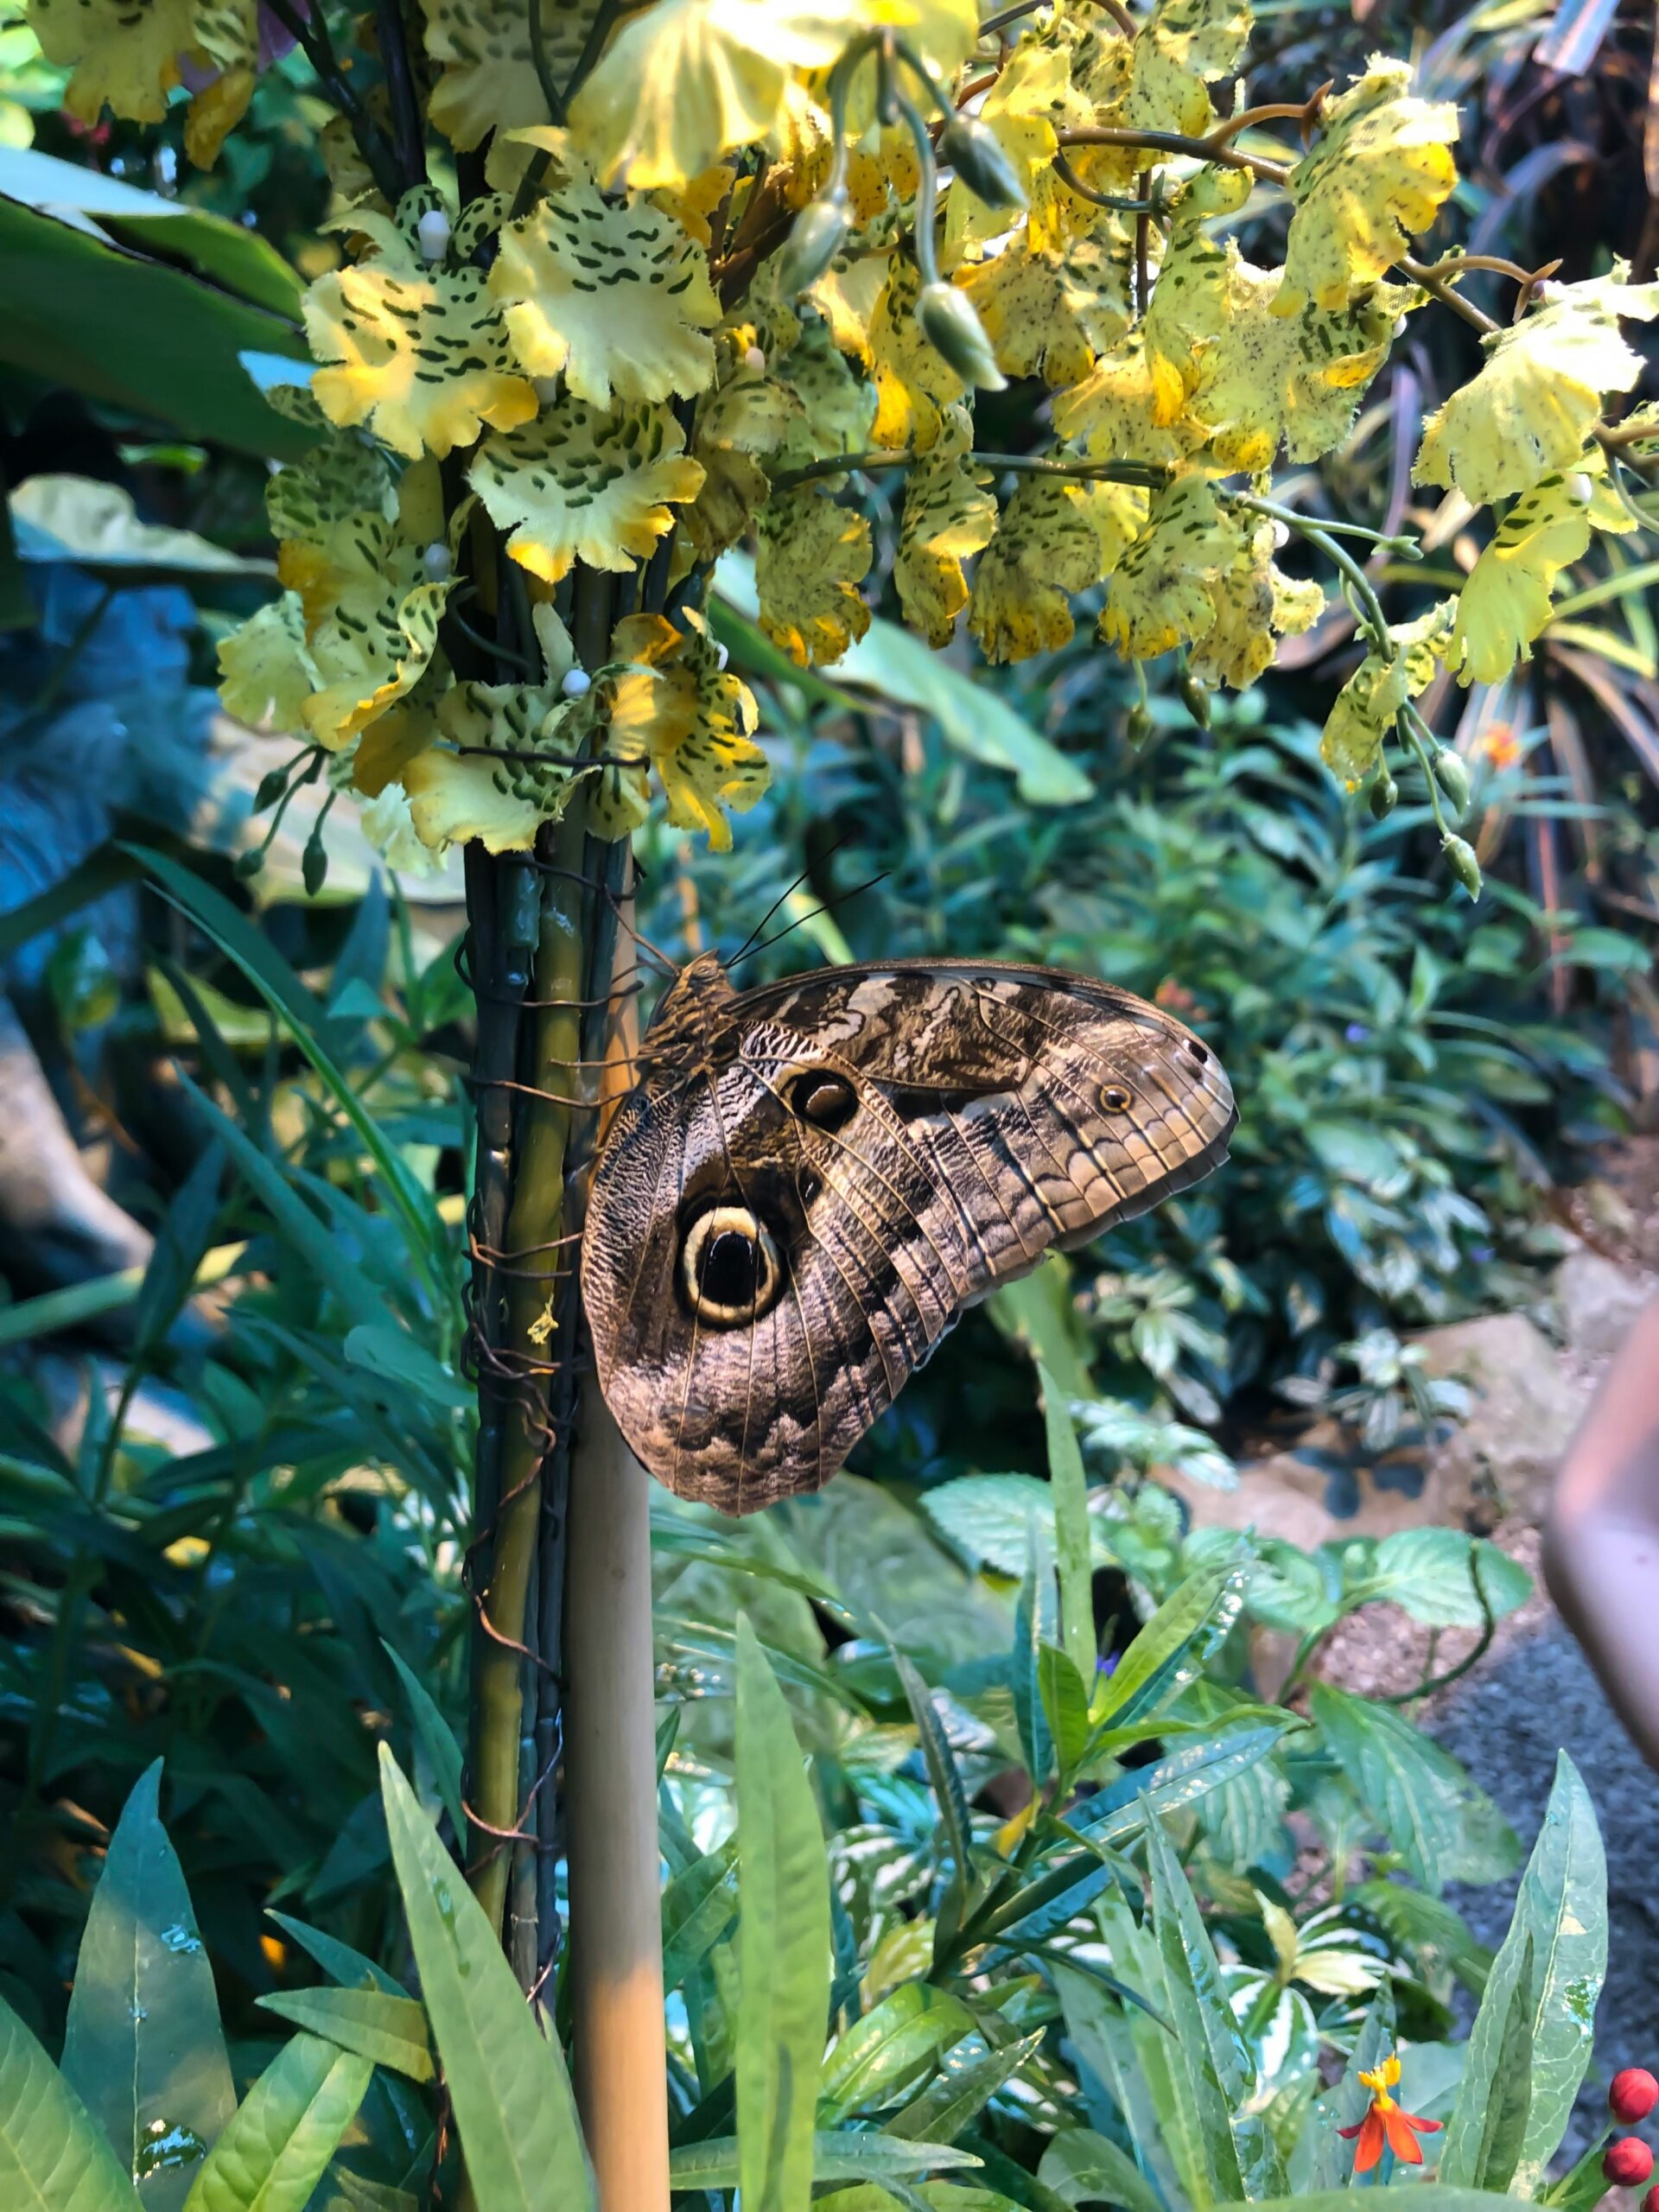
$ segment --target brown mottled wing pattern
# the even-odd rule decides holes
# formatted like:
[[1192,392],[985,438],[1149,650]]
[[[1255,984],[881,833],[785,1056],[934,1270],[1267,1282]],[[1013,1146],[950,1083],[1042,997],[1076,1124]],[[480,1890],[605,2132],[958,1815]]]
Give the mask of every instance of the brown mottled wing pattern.
[[1222,1161],[1236,1118],[1230,1084],[1212,1054],[1175,1020],[1125,992],[1068,973],[989,963],[918,963],[823,970],[735,996],[707,957],[685,972],[646,1039],[643,1081],[618,1114],[598,1163],[584,1237],[583,1288],[602,1388],[624,1433],[649,1471],[677,1492],[738,1513],[822,1485],[968,1306],[1037,1264],[1047,1249],[1081,1243],[1195,1182]]

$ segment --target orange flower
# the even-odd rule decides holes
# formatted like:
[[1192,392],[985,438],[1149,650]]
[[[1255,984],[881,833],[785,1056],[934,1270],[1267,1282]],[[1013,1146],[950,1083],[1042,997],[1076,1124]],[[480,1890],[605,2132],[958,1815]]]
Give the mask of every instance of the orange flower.
[[1338,2131],[1345,2140],[1358,2138],[1354,2165],[1355,2175],[1365,2173],[1378,2165],[1385,2143],[1401,2164],[1422,2164],[1423,2154],[1417,2135],[1439,2131],[1442,2123],[1423,2119],[1404,2111],[1389,2093],[1401,2079],[1401,2064],[1397,2055],[1390,2054],[1375,2071],[1360,2071],[1358,2081],[1372,2092],[1370,2107],[1361,2122]]
[[1520,759],[1522,751],[1520,736],[1510,722],[1500,721],[1493,724],[1480,740],[1478,749],[1494,771],[1501,772],[1514,766]]

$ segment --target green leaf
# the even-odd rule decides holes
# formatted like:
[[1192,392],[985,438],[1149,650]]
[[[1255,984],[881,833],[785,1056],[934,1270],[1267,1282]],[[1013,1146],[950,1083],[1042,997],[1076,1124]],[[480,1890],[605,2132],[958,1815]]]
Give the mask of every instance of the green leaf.
[[1592,1804],[1572,1760],[1561,1751],[1547,1810],[1522,1880],[1509,1931],[1495,1961],[1471,2035],[1464,2076],[1442,2151],[1440,2171],[1450,2182],[1472,2183],[1492,2176],[1492,2158],[1486,2153],[1487,2112],[1500,2096],[1513,2007],[1522,2008],[1529,2058],[1526,2114],[1513,2172],[1500,2178],[1519,2193],[1535,2196],[1560,2140],[1591,2056],[1594,2012],[1606,1965],[1607,1918],[1605,1855]]
[[[301,352],[304,341],[291,323],[162,260],[118,247],[99,230],[0,197],[0,264],[7,268],[7,314],[0,321],[0,363],[110,405],[181,429],[192,438],[258,456],[296,461],[313,442],[310,431],[270,410],[248,379],[237,358],[243,349]],[[61,164],[81,178],[90,173],[76,165]]]
[[1032,1783],[1039,1789],[1050,1775],[1053,1762],[1053,1745],[1041,1696],[1039,1669],[1045,1632],[1053,1625],[1054,1582],[1052,1548],[1047,1533],[1034,1516],[1027,1531],[1027,1564],[1015,1608],[1013,1644],[1009,1664],[1011,1688],[1021,1751]]
[[421,2212],[417,2199],[410,2192],[371,2181],[346,2168],[336,2168],[331,2180],[337,2195],[334,2203],[327,2208],[329,2212]]
[[1094,1716],[1102,1728],[1122,1726],[1158,1711],[1195,1679],[1236,1621],[1243,1602],[1244,1566],[1233,1561],[1192,1576],[1179,1585],[1132,1640],[1107,1681]]
[[[1027,1566],[1029,1526],[1034,1519],[1052,1543],[1056,1532],[1055,1497],[1051,1484],[1033,1476],[1014,1473],[991,1473],[956,1478],[925,1492],[920,1502],[924,1514],[946,1543],[972,1567],[988,1567],[1001,1574],[1020,1578]],[[1115,1563],[1101,1528],[1090,1516],[1091,1567],[1097,1567]]]
[[1544,2192],[1539,2202],[1552,2208],[1552,2212],[1591,2212],[1608,2195],[1608,2186],[1602,2165],[1606,2139],[1605,2133],[1594,2141],[1567,2173]]
[[22,2021],[0,1997],[0,2201],[10,2212],[137,2212],[139,2199],[105,2137]]
[[211,1966],[205,1954],[181,1869],[157,1814],[162,1763],[158,1758],[135,1784],[112,1834],[83,1934],[67,2017],[62,2065],[63,2077],[101,2127],[124,2168],[137,2177],[146,2212],[177,2212],[188,2196],[196,2169],[234,2112],[236,2101]]
[[364,1272],[343,1251],[329,1228],[297,1193],[281,1166],[266,1154],[180,1069],[176,1079],[213,1133],[220,1140],[238,1172],[270,1215],[296,1255],[355,1319],[379,1322],[385,1312],[385,1300]]
[[1315,2187],[1337,2188],[1345,2177],[1354,2153],[1337,2131],[1359,2125],[1370,2106],[1372,2093],[1358,2078],[1361,2072],[1374,2072],[1395,2047],[1395,2005],[1391,1986],[1385,1981],[1377,1988],[1349,2057],[1341,2080],[1322,2108],[1325,2124],[1317,2136],[1313,2177]]
[[593,2212],[596,2202],[564,2063],[550,2031],[544,2034],[525,2001],[491,1925],[384,1743],[378,1751],[385,1821],[425,2005],[455,2116],[478,2212],[542,2212],[551,2202],[565,2212]]
[[744,2212],[805,2212],[813,2176],[813,2133],[827,2017],[832,1946],[827,1859],[817,1808],[781,1692],[746,1614],[739,1614],[736,1637],[736,1794],[740,1857],[738,1957],[741,1988],[736,2037],[736,2106]]
[[1498,1879],[1518,1851],[1514,1837],[1491,1803],[1452,1758],[1391,1707],[1376,1705],[1323,1682],[1314,1682],[1310,1692],[1310,1711],[1325,1740],[1366,1811],[1421,1885],[1437,1896],[1449,1881]]
[[1109,2139],[1086,2128],[1068,2128],[1054,2136],[1038,2168],[1038,2178],[1071,2206],[1099,2201],[1123,2208],[1123,2212],[1166,2212],[1159,2194],[1127,2152]]
[[818,2117],[826,2122],[840,2120],[863,2107],[891,2103],[905,2093],[942,2051],[975,2031],[975,2017],[955,1994],[927,1982],[912,1981],[891,1992],[840,2037],[824,2065]]
[[1154,1927],[1164,1968],[1166,2000],[1192,2108],[1196,2116],[1213,2202],[1235,2202],[1243,2197],[1259,2198],[1285,2185],[1279,2154],[1260,2113],[1249,2108],[1255,2084],[1254,2066],[1231,2009],[1217,1958],[1195,1897],[1156,1814],[1147,1811],[1146,1831]]
[[1097,1652],[1091,1589],[1092,1562],[1086,1476],[1071,1411],[1056,1377],[1039,1361],[1038,1374],[1045,1419],[1048,1471],[1054,1501],[1057,1565],[1059,1580],[1061,1640],[1084,1689],[1085,1707],[1093,1690]]
[[383,1638],[382,1643],[398,1675],[410,1709],[412,1728],[431,1766],[439,1794],[457,1838],[466,1837],[467,1831],[462,1792],[463,1755],[453,1731],[427,1689],[394,1647]]
[[971,1829],[965,1787],[931,1693],[908,1657],[890,1644],[892,1658],[918,1730],[925,1770],[938,1808],[951,1863],[964,1891],[973,1874],[970,1851]]
[[[826,2132],[809,2134],[804,2146],[810,2158],[809,2181],[856,2181],[885,2175],[902,2177],[978,2166],[976,2156],[939,2142],[899,2142],[880,2133]],[[719,2137],[676,2148],[671,2154],[670,2183],[674,2190],[732,2189],[740,2180],[741,2135]]]
[[402,1986],[375,1962],[333,1936],[272,1908],[267,1908],[268,1916],[300,1944],[334,1981],[346,1987],[373,1987],[397,1997],[407,1994]]
[[[137,844],[119,848],[138,859],[168,900],[195,922],[235,964],[283,1022],[369,1154],[409,1234],[411,1251],[423,1262],[441,1242],[430,1198],[416,1183],[402,1157],[361,1101],[358,1087],[334,1059],[320,1039],[327,1020],[323,1009],[273,947],[222,894],[168,855]],[[371,1326],[384,1325],[384,1316],[360,1316]]]
[[191,1294],[216,1221],[226,1160],[221,1147],[210,1144],[199,1156],[168,1206],[158,1232],[132,1312],[132,1329],[138,1345],[149,1352],[160,1344]]
[[359,1325],[347,1332],[342,1350],[347,1362],[391,1382],[410,1389],[430,1404],[444,1411],[469,1408],[475,1394],[407,1330],[394,1325]]
[[[1175,2095],[1172,2070],[1176,2055],[1173,2031],[1155,2024],[1144,2012],[1121,2009],[1096,1979],[1057,1961],[1048,1969],[1059,1999],[1074,2063],[1100,2084],[1125,2124],[1134,2152],[1134,2164],[1148,2192],[1165,2204],[1181,2202],[1186,2177],[1198,2173],[1201,2165],[1192,2111]],[[1163,1997],[1163,1977],[1151,1926],[1138,1923],[1121,1897],[1103,1902],[1098,1916],[1115,1962],[1159,2000]],[[1121,2201],[1128,2212],[1152,2212],[1141,2196],[1126,2194]]]
[[1485,1619],[1473,1578],[1473,1563],[1478,1560],[1481,1584],[1494,1618],[1502,1618],[1526,1602],[1533,1584],[1525,1568],[1495,1545],[1449,1528],[1423,1527],[1398,1530],[1378,1543],[1370,1570],[1362,1585],[1344,1594],[1346,1605],[1387,1599],[1427,1626],[1480,1627]]
[[[899,626],[877,617],[868,632],[835,665],[836,687],[869,690],[884,700],[932,715],[948,745],[981,763],[1014,774],[1020,798],[1031,805],[1073,805],[1093,796],[1093,785],[1084,772],[1008,706],[998,693],[956,668]],[[752,562],[748,556],[729,551],[721,556],[715,571],[715,593],[747,618],[753,619],[758,607]]]
[[1068,1653],[1046,1642],[1039,1647],[1037,1673],[1042,1708],[1056,1751],[1059,1774],[1069,1781],[1081,1762],[1090,1737],[1087,1690]]
[[141,874],[139,861],[111,843],[99,846],[46,890],[0,914],[0,960],[9,961],[20,948]]
[[1065,1400],[1093,1398],[1097,1394],[1090,1363],[1090,1347],[1073,1304],[1071,1264],[1064,1255],[1051,1252],[1033,1272],[996,1289],[988,1301],[987,1310],[998,1330],[1055,1378]]
[[671,1881],[663,1893],[662,1918],[664,1989],[671,1992],[677,1988],[688,1974],[730,1930],[737,1920],[738,1901],[733,1872],[736,1863],[735,1840],[729,1840],[716,1851],[702,1856]]
[[377,1990],[324,1988],[270,1993],[257,1999],[258,2005],[302,2028],[419,2082],[435,2078],[425,2012],[416,1999]]
[[321,2039],[303,2034],[295,2037],[255,2082],[202,2164],[186,2201],[185,2212],[301,2212],[359,2107],[373,2069],[370,2062]]
[[950,2143],[975,2120],[990,2097],[1035,2056],[1045,2037],[1041,2028],[1030,2035],[961,2062],[960,2050],[947,2055],[936,2078],[920,2094],[885,2122],[883,2132],[889,2139],[922,2139],[936,2143]]

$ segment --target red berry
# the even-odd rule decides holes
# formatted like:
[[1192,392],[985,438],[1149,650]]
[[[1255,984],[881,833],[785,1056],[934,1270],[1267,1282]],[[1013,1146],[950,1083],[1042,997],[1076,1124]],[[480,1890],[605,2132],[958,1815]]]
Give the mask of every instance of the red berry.
[[1659,2212],[1659,2185],[1647,2190],[1643,2201],[1642,2212]]
[[1659,2099],[1659,2082],[1651,2073],[1639,2068],[1626,2068],[1616,2075],[1611,2085],[1608,2100],[1609,2109],[1616,2120],[1627,2125],[1637,2124],[1647,2118]]
[[1643,2141],[1635,2136],[1625,2136],[1616,2139],[1607,2149],[1602,2163],[1603,2176],[1611,2183],[1620,2186],[1635,2186],[1648,2181],[1653,2171],[1654,2159],[1652,2152]]

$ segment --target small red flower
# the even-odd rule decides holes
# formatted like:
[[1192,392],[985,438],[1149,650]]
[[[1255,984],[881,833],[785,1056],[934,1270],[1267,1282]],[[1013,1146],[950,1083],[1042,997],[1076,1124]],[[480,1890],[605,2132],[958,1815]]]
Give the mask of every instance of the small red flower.
[[1640,2138],[1626,2136],[1616,2139],[1606,2150],[1602,2164],[1603,2175],[1611,2183],[1620,2186],[1635,2186],[1648,2181],[1653,2171],[1654,2158],[1652,2152]]
[[1609,2109],[1616,2120],[1628,2126],[1643,2121],[1659,2101],[1659,2082],[1651,2073],[1639,2068],[1627,2068],[1616,2074],[1611,2085],[1608,2100]]
[[1417,2136],[1439,2132],[1441,2123],[1406,2113],[1389,2093],[1402,2077],[1398,2055],[1391,2054],[1373,2071],[1360,2071],[1358,2081],[1372,2092],[1370,2107],[1360,2123],[1338,2131],[1345,2140],[1358,2138],[1353,2170],[1357,2175],[1370,2171],[1379,2164],[1385,2144],[1401,2164],[1416,2165],[1423,2164],[1422,2150]]

